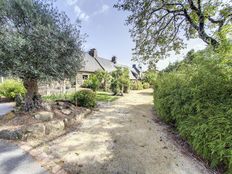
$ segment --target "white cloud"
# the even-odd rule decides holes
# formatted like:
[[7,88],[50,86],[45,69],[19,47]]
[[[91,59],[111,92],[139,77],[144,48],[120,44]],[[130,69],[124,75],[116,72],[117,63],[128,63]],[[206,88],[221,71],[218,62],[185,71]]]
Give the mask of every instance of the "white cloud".
[[74,7],[73,8],[75,13],[78,18],[82,21],[88,21],[89,17],[89,15],[88,15],[84,12],[83,12],[79,6],[77,4],[78,0],[65,0],[68,6]]
[[93,15],[103,14],[103,13],[107,12],[110,8],[108,5],[104,4],[101,6],[101,9],[97,11],[95,11]]
[[70,6],[71,6],[77,3],[77,0],[66,0],[67,4]]
[[89,17],[86,13],[81,10],[79,6],[75,5],[74,7],[74,11],[78,18],[83,21],[88,21]]

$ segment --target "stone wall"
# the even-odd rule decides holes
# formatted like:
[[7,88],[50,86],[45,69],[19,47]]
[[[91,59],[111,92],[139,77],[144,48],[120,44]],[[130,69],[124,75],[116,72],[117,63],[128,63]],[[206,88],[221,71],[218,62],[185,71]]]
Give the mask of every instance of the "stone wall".
[[94,73],[88,72],[79,72],[78,71],[77,75],[76,79],[77,77],[76,81],[79,86],[83,85],[84,81],[83,75],[84,76],[88,76],[88,77],[92,74]]

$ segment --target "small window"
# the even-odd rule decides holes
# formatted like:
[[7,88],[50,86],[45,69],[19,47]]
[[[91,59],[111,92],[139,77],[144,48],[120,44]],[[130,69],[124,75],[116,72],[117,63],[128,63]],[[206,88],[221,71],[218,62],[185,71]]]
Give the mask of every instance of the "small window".
[[83,76],[83,80],[84,80],[88,79],[88,75],[83,75],[82,78]]

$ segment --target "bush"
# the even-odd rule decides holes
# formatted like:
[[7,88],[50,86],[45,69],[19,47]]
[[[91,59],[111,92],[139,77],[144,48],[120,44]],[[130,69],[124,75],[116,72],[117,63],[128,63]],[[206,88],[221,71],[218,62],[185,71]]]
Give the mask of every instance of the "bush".
[[13,80],[8,80],[4,81],[4,82],[0,84],[0,96],[3,96],[10,99],[16,99],[14,98],[18,95],[20,96],[24,96],[26,92],[26,90],[23,85],[21,81]]
[[120,92],[119,82],[116,80],[112,80],[111,85],[111,91],[112,91],[114,95],[118,95]]
[[154,100],[155,108],[161,118],[167,122],[175,125],[181,136],[188,141],[199,155],[211,162],[211,166],[214,167],[223,164],[228,171],[228,173],[232,173],[232,108],[231,110],[232,102],[232,78],[231,65],[223,63],[222,59],[218,55],[206,50],[206,51],[195,53],[195,60],[190,64],[184,64],[178,68],[178,71],[168,73],[164,73],[159,75],[154,88]]
[[115,71],[112,72],[112,79],[113,77],[111,84],[111,89],[114,94],[115,95],[116,95],[124,93],[128,93],[129,91],[130,81],[129,74],[129,70],[128,68],[118,67],[117,67]]
[[141,81],[134,81],[136,82],[131,82],[131,84],[130,89],[133,90],[142,90],[143,89],[143,85]]
[[147,89],[150,88],[150,84],[146,82],[144,82],[143,85],[143,89]]
[[150,84],[150,86],[153,86],[157,77],[157,75],[156,71],[150,71],[152,70],[145,72],[143,78],[143,82],[146,82]]
[[93,90],[94,92],[98,90],[100,86],[101,83],[100,82],[95,74],[92,75],[88,78],[90,79],[85,80],[83,85],[82,86],[82,87],[87,88],[89,88]]
[[84,80],[83,84],[80,86],[83,88],[90,88],[90,81],[91,80],[88,79]]
[[79,91],[74,94],[72,101],[77,105],[82,107],[93,108],[96,106],[96,95],[93,91],[89,90],[81,90],[83,91]]
[[100,89],[102,89],[104,91],[109,91],[112,78],[110,74],[111,73],[109,73],[105,71],[97,71],[96,74],[96,76],[100,83]]

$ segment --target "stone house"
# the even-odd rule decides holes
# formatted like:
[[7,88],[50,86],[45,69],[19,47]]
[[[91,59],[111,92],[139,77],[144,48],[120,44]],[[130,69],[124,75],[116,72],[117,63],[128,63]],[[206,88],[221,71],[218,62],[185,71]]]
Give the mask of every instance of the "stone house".
[[112,57],[111,60],[103,58],[98,56],[97,52],[98,51],[94,48],[89,51],[89,52],[84,54],[83,59],[84,64],[80,71],[77,73],[76,82],[79,86],[83,84],[85,80],[89,78],[89,76],[97,71],[104,71],[111,72],[117,69],[115,68],[118,67],[124,67],[129,69],[129,75],[131,80],[135,80],[139,79],[139,68],[138,70],[134,64],[132,68],[128,68],[130,67],[124,65],[118,64],[116,55]]

